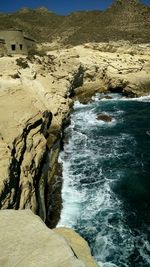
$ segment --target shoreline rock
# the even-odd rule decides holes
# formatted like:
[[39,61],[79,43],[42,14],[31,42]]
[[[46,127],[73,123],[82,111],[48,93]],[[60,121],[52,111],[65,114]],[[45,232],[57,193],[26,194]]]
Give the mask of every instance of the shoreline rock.
[[[31,208],[35,213],[40,215],[43,220],[47,220],[48,208],[51,189],[48,184],[55,184],[54,174],[57,172],[57,165],[59,153],[62,145],[63,133],[63,129],[69,121],[69,115],[72,109],[73,103],[77,99],[84,104],[88,102],[95,93],[112,91],[113,92],[119,92],[131,97],[150,93],[150,52],[148,46],[144,55],[144,48],[141,48],[141,54],[139,54],[139,49],[133,44],[132,51],[136,51],[135,55],[131,57],[129,46],[119,43],[116,50],[112,49],[113,43],[109,52],[110,45],[90,43],[66,49],[55,50],[47,52],[47,56],[36,56],[29,58],[12,58],[6,57],[0,58],[0,67],[1,75],[0,80],[1,114],[0,118],[1,126],[0,135],[1,167],[0,196],[0,203],[1,209],[10,208]],[[10,112],[8,112],[8,105]]]
[[104,113],[99,113],[101,114],[98,114],[96,118],[97,120],[101,120],[105,122],[110,122],[114,119],[112,117]]
[[[59,153],[62,147],[63,133],[64,128],[69,121],[69,117],[74,101],[78,99],[83,103],[87,103],[95,93],[108,92],[120,92],[128,96],[138,96],[150,94],[150,53],[143,54],[131,56],[127,51],[122,49],[120,53],[107,51],[105,52],[101,51],[101,45],[88,44],[65,49],[49,51],[47,56],[19,59],[27,62],[25,69],[17,65],[16,58],[12,58],[6,57],[0,58],[0,69],[1,73],[0,80],[0,120],[1,124],[0,135],[0,173],[1,177],[0,182],[0,209],[30,209],[39,216],[51,227],[55,227],[59,218],[62,201],[59,194],[61,194],[61,176],[58,170],[58,159]],[[110,120],[110,118],[103,117],[103,120]],[[55,208],[55,213],[52,213],[51,208]],[[55,204],[54,201],[57,195],[57,200]]]

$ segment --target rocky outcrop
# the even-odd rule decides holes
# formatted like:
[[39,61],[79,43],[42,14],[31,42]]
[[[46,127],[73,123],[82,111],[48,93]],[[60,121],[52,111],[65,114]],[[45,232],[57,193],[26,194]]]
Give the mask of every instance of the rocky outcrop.
[[[94,86],[92,87],[96,89],[95,92],[107,91],[124,93],[124,95],[133,97],[137,96],[148,95],[150,92],[150,49],[149,45],[134,45],[128,42],[121,41],[117,43],[110,42],[108,43],[92,44],[92,43],[82,46],[77,46],[76,50],[79,56],[81,63],[84,64],[85,71],[84,78],[84,91],[83,95],[85,95],[86,89],[88,93],[88,88]],[[79,98],[82,94],[82,89],[76,89],[77,95],[79,91]],[[92,75],[88,75],[89,71]],[[92,70],[95,68],[95,71]],[[98,87],[98,83],[99,85],[99,90]],[[90,88],[90,92],[92,91]]]
[[46,227],[39,217],[34,215],[30,210],[22,211],[5,210],[0,212],[0,237],[1,235],[0,244],[1,249],[0,260],[0,266],[7,267],[13,266],[20,267],[29,267],[33,266],[40,267],[97,267],[97,265],[94,261],[91,255],[90,250],[85,241],[81,238],[72,230],[66,229],[59,231],[59,228],[57,231],[53,231]]
[[[1,73],[0,80],[0,120],[1,124],[0,135],[0,208],[5,209],[9,208],[18,209],[30,208],[34,213],[38,214],[50,227],[54,227],[58,221],[61,208],[61,203],[60,192],[62,183],[61,180],[61,172],[58,166],[58,158],[61,145],[61,140],[63,136],[63,128],[69,121],[69,116],[73,103],[73,99],[77,99],[84,103],[90,100],[95,93],[108,91],[117,92],[121,92],[129,96],[138,96],[149,94],[150,90],[150,49],[148,45],[133,45],[129,43],[119,42],[120,43],[98,44],[88,44],[67,49],[49,51],[47,56],[42,57],[36,56],[29,58],[14,58],[4,57],[0,59],[0,69]],[[111,119],[103,115],[99,115],[98,119],[107,121]],[[54,201],[57,194],[57,202]]]
[[[0,67],[1,71],[0,84],[1,89],[0,94],[1,99],[0,112],[1,129],[0,130],[0,204],[0,209],[21,209],[30,208],[34,213],[39,214],[41,218],[49,224],[51,213],[52,200],[51,195],[53,183],[57,183],[55,174],[58,166],[58,158],[61,145],[63,126],[68,121],[72,100],[69,98],[70,92],[77,82],[77,78],[81,75],[80,63],[76,64],[72,69],[64,69],[65,63],[61,63],[58,59],[54,60],[50,56],[41,59],[38,57],[34,59],[34,64],[24,58],[17,59],[4,57],[0,61]],[[53,71],[60,64],[58,70]],[[77,83],[80,85],[80,81]]]
[[112,117],[106,114],[102,113],[101,113],[97,115],[96,119],[99,120],[106,122],[110,122],[114,119]]
[[[14,58],[6,57],[0,58],[0,158],[0,206],[1,210],[8,209],[30,209],[41,217],[49,227],[54,228],[58,222],[62,205],[61,200],[61,188],[62,184],[61,173],[61,166],[58,165],[58,157],[62,145],[63,129],[69,122],[69,115],[73,105],[73,101],[77,99],[84,103],[90,100],[95,93],[108,92],[121,92],[128,96],[138,96],[150,94],[150,49],[148,45],[142,45],[138,53],[140,45],[136,46],[131,44],[123,42],[115,45],[113,50],[113,44],[87,44],[83,46],[78,46],[67,49],[48,51],[45,57],[36,56],[28,58]],[[92,260],[87,264],[82,265],[87,256],[88,249],[86,244],[86,251],[80,253],[78,246],[74,245],[74,240],[78,240],[81,245],[83,240],[79,239],[74,233],[69,232],[69,237],[67,230],[59,230],[73,249],[62,265],[54,264],[50,266],[95,266]],[[5,221],[11,221],[11,213],[13,218],[13,211],[1,211],[2,217],[7,215],[4,221],[3,226],[7,225]],[[2,266],[10,266],[9,257],[0,258]],[[112,119],[103,114],[99,114],[98,119],[108,122]],[[32,260],[34,263],[37,255],[45,255],[43,251],[37,249],[38,253],[34,254],[34,250],[30,255],[35,255]],[[25,257],[21,266],[28,266],[28,259],[31,260],[30,256]],[[18,251],[16,267],[20,265],[19,261],[23,258],[19,258],[20,250],[15,250]],[[74,257],[81,258],[83,262],[74,261]],[[46,257],[47,261],[44,266],[49,266],[49,257]],[[16,220],[21,220],[18,216]],[[38,262],[42,265],[41,260]],[[43,262],[45,258],[41,258]]]
[[[92,96],[93,96],[97,93],[99,93],[107,91],[107,87],[104,83],[103,80],[98,79],[97,81],[93,81],[85,82],[83,86],[77,87],[74,91],[74,100],[78,100],[84,104],[85,104],[91,100]],[[93,75],[94,77],[94,74]]]
[[[2,209],[11,208],[18,208],[22,209],[26,208],[30,208],[36,213],[38,209],[38,195],[40,194],[39,189],[39,180],[43,166],[43,162],[46,157],[46,135],[50,125],[52,117],[52,113],[48,112],[46,117],[44,112],[44,114],[37,114],[26,121],[24,126],[22,125],[21,133],[13,140],[11,149],[9,146],[9,151],[7,154],[9,162],[6,174],[2,177],[1,182],[2,182],[0,198],[1,200],[0,206]],[[5,158],[3,156],[2,160]]]

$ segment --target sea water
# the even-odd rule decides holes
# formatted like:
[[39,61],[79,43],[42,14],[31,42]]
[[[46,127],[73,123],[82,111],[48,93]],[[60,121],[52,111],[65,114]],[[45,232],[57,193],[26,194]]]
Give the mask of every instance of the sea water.
[[[93,255],[101,267],[150,267],[150,97],[144,97],[136,99],[127,99],[115,94],[110,94],[109,98],[102,94],[98,94],[90,104],[83,105],[78,102],[75,103],[73,112],[71,116],[71,124],[66,130],[65,134],[67,140],[59,159],[63,164],[63,187],[62,191],[63,207],[59,226],[65,226],[72,227],[88,241]],[[106,114],[112,118],[112,121],[108,122],[97,120],[97,115],[101,113]]]

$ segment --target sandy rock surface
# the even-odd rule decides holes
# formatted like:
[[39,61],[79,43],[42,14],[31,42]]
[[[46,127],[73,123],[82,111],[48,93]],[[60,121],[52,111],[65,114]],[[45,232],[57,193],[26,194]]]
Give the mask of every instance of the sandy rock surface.
[[[92,81],[94,88],[94,82],[96,85],[98,81],[101,88],[106,87],[106,89],[123,92],[131,94],[138,96],[149,94],[150,90],[150,46],[146,44],[138,45],[133,45],[128,42],[121,42],[115,43],[107,43],[97,44],[91,43],[74,47],[72,48],[61,51],[60,52],[61,57],[68,55],[72,55],[72,57],[76,55],[81,63],[84,69],[84,76],[83,80],[84,84],[84,90],[86,90],[85,86],[87,86],[87,91],[89,86]],[[100,91],[100,87],[99,90],[97,88],[96,91]],[[55,50],[53,53],[56,54]]]
[[67,119],[70,110],[71,100],[68,96],[70,88],[74,85],[74,76],[78,73],[79,65],[78,63],[70,70],[71,61],[67,70],[63,65],[56,71],[53,69],[60,65],[59,59],[55,62],[51,63],[52,59],[47,57],[41,59],[37,57],[33,63],[29,61],[25,64],[27,60],[23,58],[17,63],[18,58],[4,57],[0,59],[0,150],[0,205],[1,209],[12,208],[16,209],[30,208],[34,212],[39,214],[45,221],[47,212],[46,201],[44,193],[49,181],[52,176],[51,171],[55,172],[55,166],[58,157],[60,146],[60,138],[63,120]]
[[88,267],[98,267],[98,266],[95,261],[91,256],[91,253],[87,242],[78,234],[73,230],[68,228],[61,227],[59,228],[55,228],[54,231],[55,233],[59,234],[64,237],[67,242],[72,248],[76,256],[84,262],[86,262],[87,266]]
[[[39,217],[34,215],[30,210],[23,210],[17,211],[9,210],[0,211],[0,252],[0,266],[7,267],[13,266],[18,267],[29,267],[33,266],[38,267],[95,267],[97,266],[91,256],[90,251],[85,241],[79,242],[80,238],[78,235],[75,241],[74,239],[74,244],[81,253],[75,254],[74,249],[72,245],[65,236],[65,235],[58,232],[53,231],[46,227]],[[72,235],[76,236],[76,233],[68,229],[67,231],[67,235],[72,237]],[[83,258],[82,255],[87,255]]]

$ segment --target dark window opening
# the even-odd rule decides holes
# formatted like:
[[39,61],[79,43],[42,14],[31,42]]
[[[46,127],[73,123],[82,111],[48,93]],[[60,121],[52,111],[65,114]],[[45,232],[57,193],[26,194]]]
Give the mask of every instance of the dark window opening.
[[21,43],[20,45],[20,50],[24,49],[23,48],[23,45]]
[[12,43],[11,48],[14,52],[16,50],[16,46],[17,45],[13,44]]

